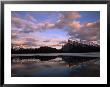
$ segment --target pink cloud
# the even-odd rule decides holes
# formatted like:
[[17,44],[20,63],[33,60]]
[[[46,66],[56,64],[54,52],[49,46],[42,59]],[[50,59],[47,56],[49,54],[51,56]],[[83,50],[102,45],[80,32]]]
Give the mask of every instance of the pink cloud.
[[81,17],[80,12],[76,11],[69,11],[71,12],[67,12],[67,15],[66,13],[65,18],[70,19],[76,19]]
[[37,22],[37,21],[33,16],[29,15],[28,14],[28,18],[30,21]]
[[[12,19],[12,29],[14,27],[20,29],[18,28],[23,28],[21,29],[25,32],[26,31],[34,32],[32,31],[39,31],[39,30],[48,28],[51,29],[49,28],[54,28],[55,26],[55,24],[53,23],[47,22],[35,23],[35,22],[24,19],[20,18],[21,17],[16,17],[14,16],[13,18],[13,15],[11,21]],[[29,15],[30,20],[32,20],[34,19],[30,16]]]
[[98,21],[96,22],[88,22],[84,23],[83,27],[88,28],[100,28],[100,22]]
[[35,35],[34,37],[32,34],[25,34],[22,36],[22,33],[21,36],[23,37],[16,38],[17,39],[13,38],[12,39],[12,46],[16,46],[15,47],[17,46],[27,48],[33,47],[36,48],[37,46],[37,48],[41,46],[47,46],[52,47],[61,48],[61,47],[64,43],[65,42],[67,41],[61,38],[53,38],[47,39],[42,36],[39,36],[38,34],[37,39]]
[[55,28],[55,24],[53,23],[45,22],[45,27],[48,28]]
[[59,19],[56,24],[56,27],[61,28],[63,28],[65,26],[70,26],[70,27],[79,29],[80,27],[80,22],[74,20],[76,20],[76,19],[81,17],[80,13],[76,11],[68,11],[70,12],[65,12],[59,15]]
[[80,22],[76,21],[74,21],[69,23],[68,22],[68,26],[69,26],[74,29],[80,29],[81,25]]
[[14,40],[13,39],[12,44],[17,44],[15,45],[19,46],[23,44],[25,44],[25,41],[21,40]]
[[[71,12],[65,12],[60,14],[58,21],[55,23],[50,22],[45,20],[44,22],[37,23],[35,18],[29,14],[28,19],[23,19],[19,17],[21,16],[12,16],[12,20],[11,18],[12,24],[12,29],[13,31],[13,29],[18,30],[14,32],[12,31],[12,43],[14,45],[16,44],[17,46],[21,46],[21,45],[25,47],[36,47],[45,46],[56,47],[60,48],[65,42],[66,44],[66,40],[65,40],[61,38],[50,38],[49,40],[44,37],[46,36],[40,36],[42,35],[34,36],[30,35],[29,36],[30,32],[34,32],[39,31],[43,29],[51,29],[56,28],[60,29],[64,27],[65,26],[69,26],[69,27],[66,32],[67,32],[70,37],[74,39],[75,38],[79,38],[83,40],[94,41],[98,41],[100,37],[100,23],[99,21],[93,22],[87,22],[83,24],[79,24],[81,23],[78,21],[76,21],[76,19],[81,17],[80,13],[79,12],[75,12],[69,11]],[[18,39],[17,37],[20,33],[20,37]],[[49,41],[46,41],[47,40]]]
[[29,28],[27,27],[32,28],[30,27],[34,24],[33,23],[24,19],[22,19],[19,17],[14,17],[12,16],[11,20],[13,25],[16,27],[21,28]]
[[60,44],[52,44],[54,45],[50,45],[48,46],[54,47],[59,46],[63,46]]
[[[69,34],[71,39],[78,38],[82,40],[92,41],[96,41],[100,40],[100,22],[98,21],[94,22],[87,22],[79,26],[81,26],[81,27],[77,29],[78,28],[74,28],[74,27],[68,30],[68,34]],[[76,25],[75,24],[75,26],[76,26]]]
[[80,13],[78,12],[73,12],[69,11],[71,12],[67,12],[61,15],[59,21],[56,23],[52,23],[47,21],[39,23],[36,23],[36,20],[33,16],[29,15],[28,18],[30,20],[19,18],[21,17],[16,16],[12,16],[12,20],[11,18],[12,22],[12,27],[21,28],[23,29],[23,31],[28,33],[29,32],[40,31],[38,30],[44,29],[59,28],[66,26],[66,25],[71,27],[74,28],[72,27],[79,29],[80,27],[80,23],[75,21],[71,21],[71,19],[75,19],[80,17]]
[[15,38],[16,40],[17,36],[17,33],[11,33],[11,38],[14,39]]

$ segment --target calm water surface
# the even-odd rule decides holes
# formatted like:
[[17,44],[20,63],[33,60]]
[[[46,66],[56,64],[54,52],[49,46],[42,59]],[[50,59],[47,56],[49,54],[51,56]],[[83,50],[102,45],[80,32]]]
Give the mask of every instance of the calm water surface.
[[[15,55],[14,53],[12,56],[11,76],[14,77],[69,77],[78,76],[76,77],[81,76],[101,76],[99,75],[100,71],[100,64],[98,63],[99,61],[99,53],[94,53],[90,54],[86,53],[84,54],[80,54],[80,56],[76,56],[76,53],[75,56],[68,54],[67,56],[66,54],[62,55],[57,54],[51,55],[53,54],[48,54],[48,56],[45,54],[44,53],[41,57],[41,54],[36,54],[38,55],[32,54],[29,55],[31,56],[25,54],[23,55],[22,53],[22,57],[20,54]],[[87,74],[85,73],[88,71],[90,72],[91,69],[92,72],[91,73]],[[87,62],[90,61],[92,62]],[[84,56],[81,56],[82,55]]]

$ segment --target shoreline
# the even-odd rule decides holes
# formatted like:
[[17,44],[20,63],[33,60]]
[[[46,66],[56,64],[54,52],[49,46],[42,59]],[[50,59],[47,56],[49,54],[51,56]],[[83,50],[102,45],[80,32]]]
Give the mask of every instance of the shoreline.
[[45,53],[31,54],[11,54],[12,57],[21,56],[74,56],[78,57],[76,56],[81,57],[100,57],[100,52],[92,52],[88,53]]

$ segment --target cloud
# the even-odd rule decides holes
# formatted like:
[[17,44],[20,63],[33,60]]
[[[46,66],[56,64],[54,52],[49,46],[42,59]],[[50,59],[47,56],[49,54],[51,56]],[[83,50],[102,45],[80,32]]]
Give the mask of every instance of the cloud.
[[66,42],[67,42],[67,41],[61,38],[52,38],[42,41],[43,42],[52,43],[50,44],[59,43],[61,44],[62,42],[62,44]]
[[43,29],[48,29],[56,27],[55,26],[55,24],[54,23],[46,22],[36,23],[32,21],[36,21],[35,20],[32,16],[29,16],[29,18],[30,20],[19,18],[21,17],[16,17],[14,16],[13,18],[13,15],[11,20],[12,22],[12,28],[15,28],[22,29],[21,32],[28,33],[42,30]]
[[100,38],[100,22],[98,21],[94,22],[90,22],[85,25],[85,23],[83,27],[82,26],[83,29],[79,32],[83,33],[89,37],[91,37],[87,39],[90,40],[88,39],[93,40],[99,40]]
[[20,32],[28,33],[38,31],[45,29],[59,28],[63,28],[64,26],[68,26],[73,27],[78,29],[79,27],[80,29],[80,23],[76,21],[73,21],[73,20],[78,18],[81,17],[79,12],[74,12],[70,11],[68,12],[61,12],[61,14],[59,16],[59,20],[55,23],[53,23],[46,21],[38,23],[37,23],[35,18],[33,16],[29,15],[28,14],[27,19],[24,19],[19,16],[12,16],[11,20],[12,24],[12,28],[22,28],[22,31]]
[[81,25],[79,21],[75,21],[68,23],[68,27],[69,26],[74,29],[80,29]]
[[16,33],[12,33],[11,36],[12,39],[14,39],[18,38]]
[[45,40],[42,42],[50,42],[50,40]]
[[81,25],[83,27],[78,28],[80,29],[74,28],[70,28],[68,31],[69,36],[70,34],[70,39],[80,38],[78,39],[82,40],[91,41],[96,41],[100,40],[100,22],[98,21],[94,22],[87,22]]
[[28,16],[28,20],[35,22],[37,22],[37,21],[33,16],[29,15]]
[[60,41],[59,44],[63,44],[67,43],[67,41]]
[[15,30],[12,30],[11,35],[12,40],[13,39],[17,39],[19,35],[19,31]]
[[29,34],[27,35],[28,34],[24,34],[23,37],[21,33],[21,36],[18,38],[12,38],[12,42],[11,40],[12,46],[28,47],[33,47],[37,46],[36,42],[37,42],[36,38],[33,36]]
[[68,11],[70,12],[65,12],[64,14],[64,18],[72,20],[70,19],[76,19],[81,17],[80,12],[76,11]]
[[62,45],[65,45],[63,44],[67,42],[67,41],[61,38],[50,38],[52,39],[44,40],[45,41],[41,42],[43,47],[44,46],[48,46],[53,47],[58,49],[62,47]]
[[53,23],[45,22],[45,27],[48,28],[55,28],[55,24]]
[[84,23],[83,27],[86,28],[100,28],[100,22],[98,21],[94,22],[88,22]]
[[24,30],[29,29],[34,29],[32,30],[37,29],[38,29],[38,28],[35,23],[32,22],[21,18],[19,17],[13,17],[13,15],[11,19],[12,23],[12,27],[26,29]]
[[19,38],[12,38],[12,46],[16,46],[15,47],[17,46],[27,48],[31,48],[32,47],[36,48],[37,46],[37,48],[43,46],[48,46],[57,48],[61,48],[61,47],[64,43],[65,41],[66,43],[66,40],[61,38],[48,38],[50,39],[46,38],[44,37],[46,36],[41,36],[40,34],[40,37],[37,33],[37,36],[35,36],[32,34],[23,34],[21,33]]
[[60,44],[52,44],[54,45],[50,45],[48,46],[54,47],[59,46],[63,46]]
[[56,27],[61,28],[65,27],[63,26],[68,26],[74,28],[78,28],[76,29],[80,28],[80,22],[75,20],[81,17],[80,12],[76,11],[69,11],[67,12],[61,12],[59,16],[59,19],[56,24]]
[[16,46],[19,46],[25,44],[25,41],[21,40],[14,40],[13,39],[12,44],[16,44]]
[[[11,34],[12,40],[12,45],[14,45],[15,47],[15,45],[19,46],[23,45],[25,47],[32,47],[49,46],[59,48],[68,41],[64,40],[66,39],[58,38],[53,38],[55,37],[47,39],[44,35],[39,35],[33,36],[32,34],[35,32],[37,32],[48,29],[52,29],[56,28],[58,29],[62,29],[66,32],[68,33],[70,39],[79,39],[89,41],[96,41],[100,42],[100,21],[90,22],[88,22],[81,24],[80,21],[79,21],[75,19],[79,19],[81,17],[80,12],[76,11],[69,11],[67,12],[60,12],[58,18],[57,22],[55,21],[56,22],[51,22],[47,20],[47,19],[43,21],[38,23],[37,21],[38,20],[33,17],[34,16],[28,15],[26,19],[22,18],[20,17],[22,16],[15,16],[17,15],[12,16],[11,20],[12,24],[11,23],[12,27],[12,36]],[[63,28],[67,27],[66,28],[66,29]],[[53,37],[53,32],[52,35]]]

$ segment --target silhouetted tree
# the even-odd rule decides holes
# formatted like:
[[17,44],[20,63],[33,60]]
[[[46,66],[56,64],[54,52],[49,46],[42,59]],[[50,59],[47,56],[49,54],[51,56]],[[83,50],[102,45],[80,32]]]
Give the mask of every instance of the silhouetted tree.
[[15,48],[12,46],[11,50],[12,54],[21,54],[36,53],[74,53],[78,52],[76,53],[81,52],[99,52],[100,50],[100,46],[96,44],[92,45],[94,44],[90,45],[92,44],[85,44],[80,42],[74,41],[69,40],[66,44],[63,45],[61,49],[52,48],[52,47],[45,46],[38,48],[22,48],[18,47],[20,48]]

